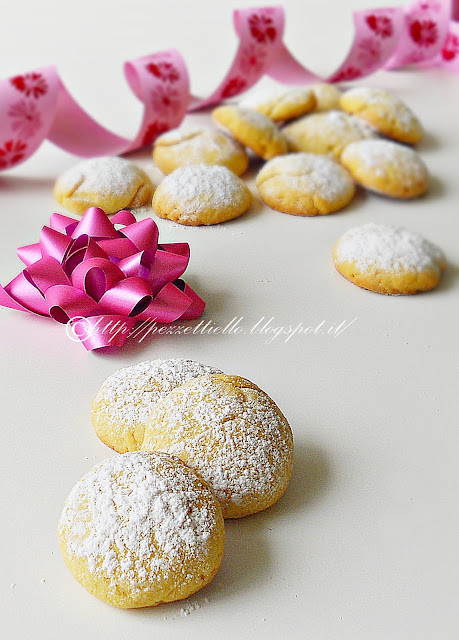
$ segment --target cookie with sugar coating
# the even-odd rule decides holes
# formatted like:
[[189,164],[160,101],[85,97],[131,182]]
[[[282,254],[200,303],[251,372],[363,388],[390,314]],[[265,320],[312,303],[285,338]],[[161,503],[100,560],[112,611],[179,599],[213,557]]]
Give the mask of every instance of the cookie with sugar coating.
[[355,184],[348,172],[336,161],[323,155],[303,153],[294,153],[272,159],[260,170],[256,182],[260,196],[266,204],[276,210],[295,215],[310,216],[327,214],[340,210],[348,204],[354,195],[355,191]]
[[139,608],[184,599],[209,583],[219,568],[224,551],[224,524],[220,505],[208,485],[191,469],[177,459],[161,454],[138,452],[131,452],[110,458],[97,465],[76,484],[66,500],[58,526],[58,540],[65,563],[73,575],[84,588],[102,601],[121,608]]
[[174,390],[153,408],[147,424],[142,450],[153,451],[162,451],[178,457],[199,473],[214,491],[221,504],[225,518],[238,518],[266,509],[277,501],[285,491],[291,475],[293,460],[293,438],[289,424],[271,398],[253,383],[240,377],[214,374],[206,375],[193,379]]
[[200,164],[225,166],[239,176],[244,173],[248,165],[248,156],[244,147],[224,131],[212,128],[184,126],[167,132],[158,137],[155,142],[153,154],[153,161],[164,174],[169,174],[179,167]]
[[432,289],[438,284],[442,272],[446,267],[445,257],[439,248],[425,239],[418,233],[399,227],[370,223],[365,225],[351,229],[338,239],[333,250],[334,264],[339,273],[358,286],[376,292],[391,295],[414,294]]
[[210,166],[201,164],[179,168],[164,178],[155,192],[152,203],[153,209],[158,216],[171,220],[181,224],[194,226],[218,224],[240,216],[248,210],[252,203],[252,196],[251,192],[244,182],[231,171],[223,166]]
[[54,189],[54,195],[57,201],[72,212],[83,214],[89,207],[99,207],[109,214],[115,213],[123,209],[129,209],[141,206],[151,201],[153,190],[152,182],[145,172],[128,160],[120,157],[100,157],[83,161],[67,170],[57,179]]
[[141,362],[135,365],[121,368],[106,379],[92,402],[91,419],[95,431],[100,440],[119,453],[138,450],[143,442],[146,423],[154,405],[165,397],[175,388],[194,378],[205,374],[222,373],[219,369],[205,365],[192,360],[175,358],[176,359],[161,359]]
[[253,109],[245,108],[233,105],[225,105],[219,107],[212,112],[212,116],[215,121],[227,129],[240,143],[249,148],[257,155],[265,160],[268,160],[277,155],[283,154],[287,152],[287,142],[283,134],[273,121],[267,116]]
[[404,143],[415,144],[423,138],[423,130],[419,121],[408,106],[387,90],[370,87],[356,87],[345,92],[340,99],[340,105],[343,110],[365,120],[382,134],[388,137]]
[[377,137],[376,131],[369,125],[362,120],[341,111],[332,110],[305,116],[283,128],[283,132],[287,139],[290,151],[324,154],[329,154],[339,159],[344,148],[353,141]]
[[315,95],[311,89],[307,87],[275,87],[255,92],[240,103],[240,107],[246,107],[251,108],[267,116],[272,120],[276,122],[288,120],[299,117],[313,110],[316,106],[316,99]]
[[335,110],[340,108],[340,100],[342,93],[335,85],[327,83],[317,83],[309,85],[309,88],[313,93],[316,99],[316,105],[314,110],[318,112],[322,111]]
[[387,140],[364,140],[347,145],[341,156],[341,161],[356,181],[366,188],[387,196],[404,199],[414,198],[422,195],[428,190],[429,178],[427,167],[417,152],[406,146]]

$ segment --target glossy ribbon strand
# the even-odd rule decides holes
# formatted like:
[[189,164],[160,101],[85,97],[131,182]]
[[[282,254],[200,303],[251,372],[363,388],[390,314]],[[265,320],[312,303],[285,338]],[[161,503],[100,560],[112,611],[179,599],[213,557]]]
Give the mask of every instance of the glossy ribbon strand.
[[47,67],[0,81],[0,171],[16,166],[31,156],[45,139],[78,156],[87,157],[122,154],[152,144],[158,135],[179,125],[187,111],[202,109],[238,95],[253,86],[265,74],[284,84],[305,84],[315,81],[341,82],[365,77],[379,69],[393,69],[408,65],[416,65],[421,68],[438,66],[459,74],[459,23],[452,20],[459,16],[459,0],[453,5],[452,0],[418,0],[404,8],[399,7],[361,11],[354,13],[355,35],[348,54],[337,70],[324,79],[298,63],[283,42],[285,16],[283,8],[279,6],[234,11],[234,22],[239,44],[234,60],[219,86],[205,100],[190,96],[187,67],[179,52],[173,48],[128,62],[124,66],[125,76],[130,88],[143,105],[143,117],[136,136],[131,140],[113,134],[90,117],[68,92],[54,67]]
[[[52,214],[49,225],[43,227],[38,243],[18,248],[18,255],[27,267],[7,285],[0,288],[0,305],[18,310],[50,317],[61,323],[75,323],[74,332],[88,350],[109,346],[121,346],[138,321],[169,323],[179,319],[190,319],[200,317],[206,304],[193,290],[180,279],[188,265],[190,253],[187,243],[158,244],[158,229],[154,221],[149,218],[138,222],[130,211],[121,211],[110,218],[99,208],[89,208],[79,221],[60,214]],[[80,333],[75,329],[77,322],[84,327]],[[115,333],[114,326],[123,328]]]

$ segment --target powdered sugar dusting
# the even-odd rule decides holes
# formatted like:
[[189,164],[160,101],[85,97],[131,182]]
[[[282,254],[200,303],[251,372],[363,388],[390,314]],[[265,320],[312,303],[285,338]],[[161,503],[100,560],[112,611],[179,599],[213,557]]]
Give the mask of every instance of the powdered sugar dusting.
[[387,140],[361,140],[350,144],[343,150],[342,159],[344,163],[359,161],[361,170],[374,172],[378,176],[384,176],[388,169],[399,179],[408,184],[422,182],[427,179],[427,168],[418,153],[409,147]]
[[315,109],[317,111],[324,111],[339,108],[339,101],[341,96],[341,92],[335,85],[326,83],[317,83],[309,85],[309,89],[312,91],[316,98],[317,103]]
[[121,432],[128,433],[140,425],[145,425],[154,405],[174,389],[189,380],[204,374],[221,373],[219,369],[188,359],[159,359],[152,361],[145,361],[129,367],[121,368],[105,380],[93,403],[93,419],[97,419],[101,409],[100,417],[104,422]]
[[357,114],[370,106],[380,118],[395,121],[401,130],[405,132],[409,132],[414,128],[420,127],[419,122],[410,109],[404,103],[391,93],[383,89],[368,87],[356,87],[347,91],[342,98],[344,108],[348,103],[348,98],[350,107],[355,100]]
[[[156,140],[155,149],[160,150],[165,147],[174,147],[174,152],[181,155],[179,157],[181,166],[201,164],[224,164],[236,153],[244,153],[243,148],[231,137],[224,131],[213,128],[185,127],[186,126],[166,133]],[[212,158],[212,162],[207,162],[206,157]]]
[[255,109],[273,101],[285,102],[294,105],[300,105],[310,99],[312,91],[306,87],[295,87],[275,86],[256,90],[247,95],[239,104],[241,107],[245,107]]
[[375,268],[387,272],[393,272],[408,271],[418,273],[428,270],[439,272],[443,267],[445,260],[443,253],[439,248],[422,237],[419,233],[395,226],[369,223],[362,226],[353,228],[347,232],[338,240],[335,251],[337,261],[353,263],[362,271]]
[[223,113],[222,125],[225,126],[225,121],[228,117],[228,127],[231,125],[229,121],[231,118],[235,120],[232,127],[236,131],[237,127],[242,126],[248,126],[264,137],[271,138],[280,137],[280,132],[278,128],[269,117],[258,111],[252,108],[243,107],[232,105],[226,105],[216,109],[212,114],[219,123]]
[[246,186],[235,174],[225,167],[221,166],[211,166],[203,164],[179,167],[164,179],[157,191],[156,196],[161,192],[162,196],[167,195],[171,201],[171,206],[175,206],[185,215],[192,215],[211,208],[220,209],[228,207],[239,207],[246,198]]
[[183,464],[164,455],[133,452],[110,458],[98,465],[77,483],[68,496],[59,523],[59,534],[65,542],[68,556],[86,559],[90,573],[105,577],[111,586],[121,583],[128,584],[133,592],[151,591],[155,584],[167,580],[169,572],[184,559],[195,558],[205,559],[208,553],[208,542],[215,530],[218,510],[208,489],[190,477],[195,475]]
[[355,117],[337,110],[331,110],[322,114],[317,114],[317,118],[322,117],[321,125],[332,132],[338,134],[342,133],[343,135],[349,132],[351,132],[361,138],[371,138],[377,136],[375,129],[365,122]]
[[331,110],[305,116],[284,128],[283,131],[292,149],[296,151],[306,151],[324,153],[332,153],[338,157],[345,146],[353,141],[369,138],[373,138],[377,136],[376,130],[364,121],[341,111]]
[[184,141],[199,135],[207,130],[203,127],[186,123],[178,127],[164,133],[157,138],[155,142],[155,146],[166,146],[178,144]]
[[99,157],[80,162],[62,174],[58,180],[59,187],[65,196],[79,195],[79,190],[85,193],[96,193],[103,196],[117,195],[122,196],[126,191],[136,190],[143,183],[139,175],[139,170],[131,161],[117,157]]
[[223,505],[225,515],[225,504],[231,503],[243,507],[255,499],[263,500],[265,508],[272,498],[278,496],[287,483],[291,470],[293,446],[291,430],[286,420],[268,396],[249,381],[231,376],[206,375],[195,379],[176,389],[153,409],[145,434],[143,448],[147,450],[162,450],[182,458],[187,464],[195,469],[210,485]]
[[[346,170],[335,161],[323,155],[304,153],[294,153],[274,158],[265,165],[257,176],[257,186],[263,185],[264,191],[269,190],[271,178],[281,176],[285,182],[286,188],[291,185],[307,194],[315,195],[322,199],[330,202],[342,197],[354,188],[352,179]],[[278,188],[277,182],[274,187],[277,194]]]

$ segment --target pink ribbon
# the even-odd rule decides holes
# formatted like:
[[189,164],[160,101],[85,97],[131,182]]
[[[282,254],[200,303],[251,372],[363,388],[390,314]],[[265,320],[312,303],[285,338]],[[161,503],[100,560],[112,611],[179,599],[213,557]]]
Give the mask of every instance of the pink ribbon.
[[18,255],[27,267],[8,284],[0,289],[0,305],[18,310],[50,317],[61,323],[70,324],[74,336],[81,341],[88,350],[109,346],[122,346],[137,321],[173,322],[178,319],[190,319],[200,317],[206,304],[193,290],[180,279],[189,262],[189,247],[187,243],[158,244],[158,229],[152,218],[137,222],[129,211],[121,211],[109,219],[101,209],[90,207],[79,221],[60,214],[52,214],[49,225],[43,227],[38,243],[18,248]]
[[131,140],[117,136],[100,125],[83,110],[68,92],[54,67],[48,67],[0,81],[0,171],[15,166],[30,157],[45,139],[74,154],[85,157],[122,154],[153,143],[158,135],[180,123],[188,110],[197,110],[238,95],[251,87],[265,74],[285,84],[304,84],[320,80],[339,82],[364,77],[379,69],[392,69],[407,65],[416,65],[421,68],[438,66],[459,74],[459,22],[459,0],[418,0],[405,8],[390,8],[360,11],[354,14],[355,35],[349,53],[338,69],[324,79],[297,62],[283,42],[284,26],[284,12],[282,6],[240,10],[234,11],[234,22],[239,44],[235,57],[223,80],[207,99],[200,99],[190,96],[187,68],[179,52],[172,49],[127,62],[124,68],[126,79],[133,92],[143,105],[143,117],[136,136]]

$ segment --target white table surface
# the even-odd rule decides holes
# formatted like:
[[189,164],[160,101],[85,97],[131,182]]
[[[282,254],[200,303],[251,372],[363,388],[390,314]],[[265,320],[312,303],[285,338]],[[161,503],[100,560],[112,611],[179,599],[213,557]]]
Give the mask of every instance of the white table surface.
[[[192,250],[186,278],[208,302],[205,318],[220,326],[240,316],[245,335],[159,337],[112,354],[87,353],[82,346],[69,340],[60,324],[8,310],[0,309],[0,368],[2,396],[1,533],[1,636],[9,639],[292,638],[356,640],[458,638],[458,386],[459,234],[458,126],[459,78],[439,71],[378,73],[365,83],[394,90],[418,113],[428,133],[419,148],[433,175],[431,194],[417,201],[399,202],[361,193],[344,212],[312,220],[269,211],[257,200],[248,215],[215,228],[185,228],[157,219],[162,241],[189,241]],[[112,454],[95,436],[89,420],[90,403],[101,382],[118,367],[157,357],[189,357],[250,378],[272,395],[290,421],[295,437],[295,469],[285,498],[267,512],[228,524],[224,563],[212,584],[186,602],[139,611],[119,611],[90,596],[73,578],[60,558],[55,529],[65,497],[75,482],[97,462]],[[38,3],[5,3],[1,8],[0,77],[56,62],[69,89],[92,114],[121,134],[134,133],[141,110],[122,79],[121,65],[124,60],[175,45],[189,62],[194,92],[208,92],[222,76],[235,50],[230,11],[246,2],[151,2],[107,3],[85,0],[72,4],[44,0]],[[334,270],[330,253],[334,241],[348,228],[371,221],[401,224],[419,231],[444,249],[451,265],[436,292],[410,297],[387,297],[363,291],[347,282]],[[15,247],[35,241],[52,211],[64,211],[53,201],[52,186],[56,176],[76,159],[45,142],[39,154],[15,170],[1,176],[0,279],[4,285],[21,269]],[[345,55],[351,36],[351,9],[368,7],[373,1],[353,0],[307,3],[287,0],[287,42],[304,63],[323,73],[332,70]],[[329,325],[358,319],[336,338],[322,334],[267,341],[249,330],[262,316],[278,325]],[[132,156],[157,180],[148,152]],[[256,167],[248,174],[253,192]]]

